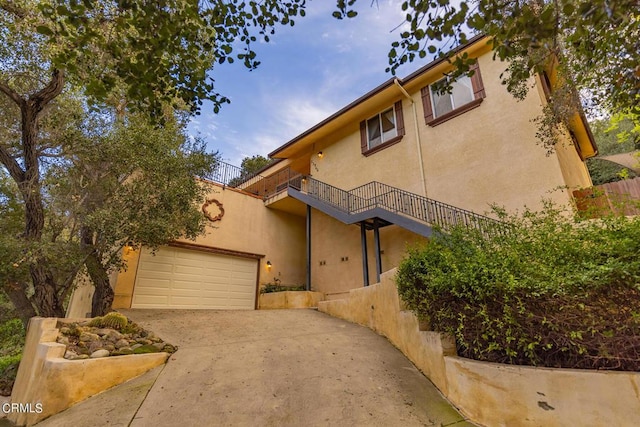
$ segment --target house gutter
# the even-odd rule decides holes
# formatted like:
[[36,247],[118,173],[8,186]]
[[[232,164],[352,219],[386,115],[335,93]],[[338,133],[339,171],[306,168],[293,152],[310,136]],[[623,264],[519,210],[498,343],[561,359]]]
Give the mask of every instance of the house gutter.
[[418,124],[418,118],[415,103],[413,99],[401,84],[399,80],[396,77],[393,82],[398,88],[401,92],[410,102],[412,107],[414,122],[414,128],[415,132],[419,163],[419,168],[421,176],[422,188],[425,197],[428,197],[427,187],[426,182],[423,159],[421,142]]

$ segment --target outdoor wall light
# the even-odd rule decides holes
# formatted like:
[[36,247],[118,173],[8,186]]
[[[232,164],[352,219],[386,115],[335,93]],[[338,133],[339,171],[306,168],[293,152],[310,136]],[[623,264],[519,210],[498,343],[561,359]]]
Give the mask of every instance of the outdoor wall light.
[[318,158],[322,159],[324,156],[323,152],[321,151],[320,150],[317,154]]
[[271,270],[272,266],[272,263],[269,261],[267,261],[266,264],[267,269],[270,270]]

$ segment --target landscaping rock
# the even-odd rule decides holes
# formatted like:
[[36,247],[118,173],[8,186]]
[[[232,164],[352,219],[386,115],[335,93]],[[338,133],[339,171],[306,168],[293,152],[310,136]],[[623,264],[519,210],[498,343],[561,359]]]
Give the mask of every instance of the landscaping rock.
[[109,328],[89,326],[89,321],[77,323],[59,323],[59,335],[56,341],[67,346],[64,357],[69,360],[77,360],[120,355],[153,353],[162,351],[172,353],[176,351],[176,347],[164,342],[161,338],[131,322],[121,331]]
[[109,351],[104,349],[100,349],[91,353],[90,358],[97,358],[106,357],[110,355],[110,353]]
[[86,332],[82,332],[79,337],[80,342],[89,342],[93,341],[98,340],[100,339],[99,335],[92,333]]
[[119,348],[127,347],[130,345],[128,340],[127,340],[123,338],[119,340],[114,344],[116,349],[121,349]]

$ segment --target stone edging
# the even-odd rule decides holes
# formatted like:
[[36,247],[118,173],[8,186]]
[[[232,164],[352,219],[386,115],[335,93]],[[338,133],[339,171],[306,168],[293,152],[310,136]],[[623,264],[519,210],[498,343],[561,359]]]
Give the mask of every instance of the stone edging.
[[67,360],[63,358],[67,346],[56,342],[58,335],[57,318],[45,318],[35,317],[30,320],[22,360],[19,367],[11,397],[11,403],[23,404],[21,410],[11,411],[7,418],[18,426],[32,425],[89,397],[142,374],[150,369],[166,362],[169,353],[155,353],[107,357],[91,359]]

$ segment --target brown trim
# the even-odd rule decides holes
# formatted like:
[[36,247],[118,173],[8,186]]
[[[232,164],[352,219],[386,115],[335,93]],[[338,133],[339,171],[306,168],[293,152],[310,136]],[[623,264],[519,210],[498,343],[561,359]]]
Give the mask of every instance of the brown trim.
[[313,133],[347,112],[388,88],[395,85],[395,79],[403,86],[413,80],[419,77],[433,68],[449,60],[448,56],[453,56],[460,52],[465,50],[482,40],[489,40],[484,34],[480,34],[470,39],[466,44],[458,46],[450,51],[447,56],[442,57],[422,67],[403,79],[392,78],[372,90],[306,131],[276,149],[267,155],[271,158],[277,157],[278,153],[293,145],[305,137]]
[[395,102],[394,107],[395,115],[396,119],[396,123],[397,135],[401,136],[405,135],[405,129],[403,115],[402,100]]
[[472,86],[474,93],[474,99],[486,98],[486,95],[482,79],[478,62],[478,58],[476,58],[476,62],[470,66],[470,71],[473,71],[473,75],[470,78]]
[[430,88],[433,83],[422,88],[421,93],[424,112],[425,124],[432,127],[440,124],[479,106],[486,95],[477,58],[476,57],[476,62],[470,66],[470,71],[474,71],[470,79],[474,96],[474,100],[464,105],[454,109],[440,116],[434,118],[435,115],[432,106],[430,92]]
[[260,285],[260,279],[261,263],[259,259],[256,260],[257,264],[256,284],[255,299],[254,306],[254,310],[258,310],[259,308],[259,299],[260,291],[259,293]]
[[421,89],[421,93],[425,123],[429,124],[428,123],[433,120],[434,116],[431,101],[430,90],[430,86],[426,86]]
[[211,253],[238,257],[259,260],[265,257],[265,255],[227,249],[220,248],[201,245],[199,244],[175,241],[169,243],[168,246],[186,249],[194,250]]
[[402,140],[403,136],[404,135],[399,135],[385,142],[365,151],[361,153],[367,157],[377,152],[396,144]]
[[368,151],[367,131],[366,130],[366,120],[364,120],[360,122],[360,135],[361,151],[363,154]]
[[448,112],[426,123],[428,125],[432,127],[436,126],[451,119],[467,112],[479,106],[482,102],[484,98],[478,98],[462,106]]

